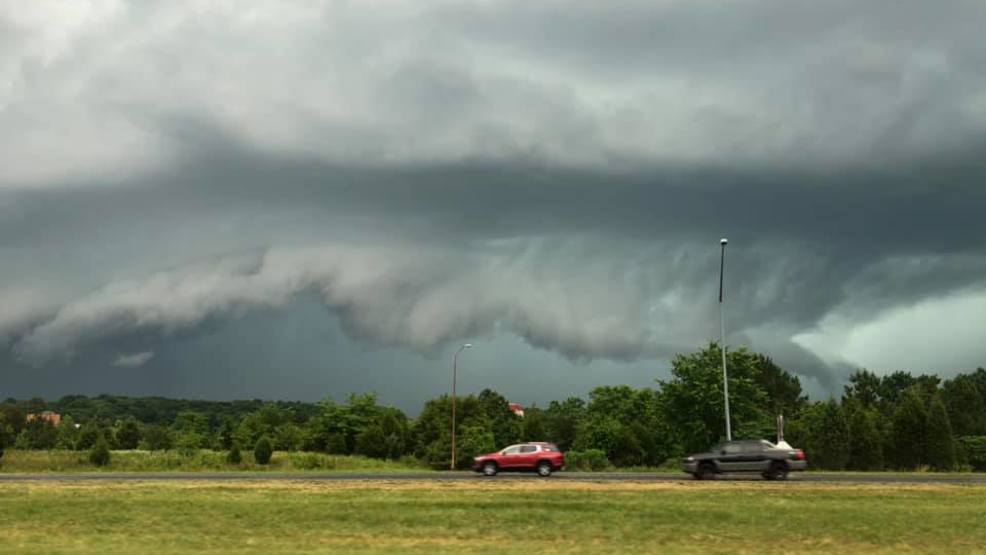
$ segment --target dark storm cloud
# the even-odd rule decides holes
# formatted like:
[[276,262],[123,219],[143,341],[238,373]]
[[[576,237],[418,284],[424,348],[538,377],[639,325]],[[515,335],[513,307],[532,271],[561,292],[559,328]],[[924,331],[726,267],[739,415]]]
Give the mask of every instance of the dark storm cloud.
[[[1,90],[0,143],[8,153],[0,184],[0,247],[7,263],[0,290],[8,308],[0,320],[0,334],[21,366],[43,374],[104,366],[142,376],[184,359],[190,368],[205,368],[210,357],[235,357],[230,342],[184,351],[168,346],[261,311],[299,311],[298,299],[319,300],[354,343],[399,349],[419,368],[454,341],[509,336],[579,363],[660,361],[714,338],[718,237],[728,235],[727,320],[733,343],[749,343],[832,391],[851,364],[836,351],[817,353],[791,340],[837,319],[846,330],[920,301],[979,291],[986,285],[986,191],[984,74],[986,49],[979,37],[982,9],[972,4],[877,3],[868,5],[755,2],[712,6],[678,3],[488,5],[404,4],[383,15],[344,5],[247,6],[232,13],[210,13],[169,3],[92,10],[85,22],[60,12],[0,17],[13,46],[0,60],[10,87]],[[276,361],[315,369],[310,357],[326,355],[314,338]],[[605,376],[579,376],[580,383],[605,383]],[[288,340],[268,334],[271,350]]]

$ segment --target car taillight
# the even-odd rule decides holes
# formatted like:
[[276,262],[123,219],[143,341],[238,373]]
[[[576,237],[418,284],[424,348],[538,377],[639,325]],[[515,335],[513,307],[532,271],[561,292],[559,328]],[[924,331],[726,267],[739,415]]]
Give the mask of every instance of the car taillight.
[[797,460],[805,460],[805,456],[804,451],[800,449],[796,451],[795,458]]

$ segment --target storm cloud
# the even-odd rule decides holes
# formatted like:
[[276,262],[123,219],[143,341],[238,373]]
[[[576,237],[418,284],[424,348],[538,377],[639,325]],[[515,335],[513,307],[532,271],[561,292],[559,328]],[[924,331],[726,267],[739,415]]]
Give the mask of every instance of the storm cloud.
[[[986,356],[972,331],[986,324],[974,309],[986,299],[986,160],[986,46],[979,37],[986,14],[977,4],[752,2],[746,3],[512,3],[392,2],[383,8],[343,2],[228,3],[106,1],[0,7],[0,244],[5,262],[0,282],[0,325],[12,394],[64,394],[84,375],[88,390],[311,397],[314,389],[378,389],[391,403],[418,404],[391,381],[351,370],[360,361],[382,377],[417,373],[425,389],[444,390],[444,354],[459,341],[486,342],[500,351],[478,361],[489,383],[524,401],[543,401],[615,381],[644,385],[666,375],[669,358],[717,338],[718,238],[727,236],[726,320],[730,344],[758,348],[799,374],[816,394],[835,393],[849,368],[951,372],[981,365]],[[340,339],[285,337],[260,320],[304,322]],[[260,347],[277,354],[275,362],[219,372]],[[921,339],[952,328],[946,354]],[[173,384],[213,372],[197,389]],[[119,366],[135,372],[122,387]]]

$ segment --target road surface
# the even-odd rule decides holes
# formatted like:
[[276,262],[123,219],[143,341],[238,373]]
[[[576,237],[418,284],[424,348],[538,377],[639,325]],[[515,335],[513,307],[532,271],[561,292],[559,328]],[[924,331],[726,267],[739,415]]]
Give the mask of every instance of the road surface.
[[[482,482],[512,480],[544,480],[534,474],[518,473],[502,473],[494,477],[487,477],[471,472],[407,472],[403,473],[281,472],[100,472],[96,473],[68,473],[0,474],[0,482],[54,481],[73,482],[100,481],[236,481],[259,480],[310,481],[391,481]],[[930,483],[986,485],[986,474],[880,473],[792,473],[788,481],[796,482],[851,483]],[[579,482],[618,482],[622,481],[659,482],[693,481],[691,477],[681,473],[596,473],[560,472],[552,475],[547,480]],[[757,475],[739,475],[717,478],[732,481],[764,481]]]

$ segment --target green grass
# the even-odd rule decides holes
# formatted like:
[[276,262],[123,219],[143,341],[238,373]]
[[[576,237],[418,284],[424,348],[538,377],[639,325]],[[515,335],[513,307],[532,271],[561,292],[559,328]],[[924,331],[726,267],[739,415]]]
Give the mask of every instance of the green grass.
[[795,553],[799,552],[866,553],[986,553],[986,487],[936,485],[900,486],[739,483],[570,483],[535,479],[519,481],[466,483],[376,482],[310,483],[284,482],[190,483],[0,483],[0,549],[5,553],[298,553],[393,552],[438,553]]
[[0,460],[0,473],[93,472],[157,472],[180,471],[190,472],[213,471],[307,471],[398,472],[412,470],[428,470],[415,460],[386,461],[356,456],[340,456],[303,452],[275,452],[269,465],[258,465],[254,461],[252,452],[242,451],[243,461],[237,465],[227,464],[225,452],[202,450],[189,454],[182,454],[177,451],[112,451],[110,465],[101,468],[91,464],[86,451],[36,451],[8,450]]

